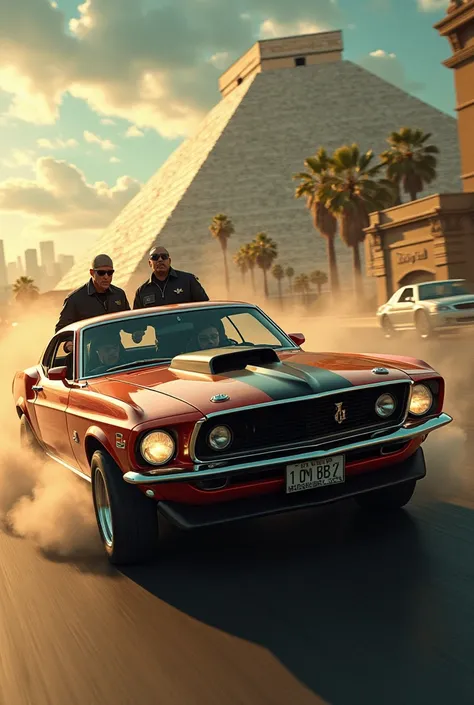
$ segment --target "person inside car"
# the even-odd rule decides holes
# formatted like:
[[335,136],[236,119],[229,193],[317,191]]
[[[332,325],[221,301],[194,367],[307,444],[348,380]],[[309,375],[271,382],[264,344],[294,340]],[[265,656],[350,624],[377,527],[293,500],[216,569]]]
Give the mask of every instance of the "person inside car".
[[194,351],[211,349],[215,348],[232,346],[238,344],[234,340],[227,338],[222,321],[220,319],[214,320],[206,318],[201,325],[196,327],[196,332],[188,344],[188,351]]
[[123,349],[119,333],[115,331],[112,337],[104,335],[104,334],[93,336],[90,342],[89,355],[89,361],[87,367],[87,373],[90,375],[97,375],[105,373],[111,368],[117,365],[121,364]]

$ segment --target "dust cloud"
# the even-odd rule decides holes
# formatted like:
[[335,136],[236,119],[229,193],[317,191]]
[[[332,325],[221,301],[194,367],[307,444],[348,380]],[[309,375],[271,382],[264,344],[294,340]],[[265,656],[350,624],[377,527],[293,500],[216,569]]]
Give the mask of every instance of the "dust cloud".
[[12,393],[12,382],[15,372],[36,364],[53,332],[58,311],[42,311],[40,316],[37,312],[17,320],[17,325],[4,329],[0,345],[0,358],[2,362],[0,370],[0,423],[3,430],[3,441],[0,453],[0,517],[4,530],[31,541],[45,553],[64,558],[98,555],[101,550],[93,509],[90,486],[53,461],[42,461],[32,454],[19,449],[19,421],[14,407]]
[[[0,342],[0,392],[1,396],[0,419],[3,431],[3,441],[0,453],[0,520],[6,530],[31,541],[42,551],[64,557],[97,555],[101,550],[93,509],[90,486],[54,462],[42,462],[19,449],[19,425],[11,393],[14,372],[36,364],[53,331],[58,312],[56,308],[22,316],[17,326],[4,330]],[[424,445],[429,473],[417,491],[417,497],[435,498],[474,506],[467,462],[469,451],[469,423],[474,405],[470,391],[473,387],[472,344],[473,336],[465,333],[455,337],[432,341],[419,341],[412,335],[401,336],[393,340],[384,339],[372,318],[361,322],[350,316],[350,306],[343,311],[338,306],[317,317],[310,317],[302,304],[283,307],[278,299],[265,300],[259,293],[248,298],[256,303],[287,332],[303,332],[307,338],[303,349],[316,351],[385,353],[408,355],[426,360],[446,378],[445,410],[456,419],[453,424],[431,435]],[[214,300],[219,298],[218,293],[210,292]]]

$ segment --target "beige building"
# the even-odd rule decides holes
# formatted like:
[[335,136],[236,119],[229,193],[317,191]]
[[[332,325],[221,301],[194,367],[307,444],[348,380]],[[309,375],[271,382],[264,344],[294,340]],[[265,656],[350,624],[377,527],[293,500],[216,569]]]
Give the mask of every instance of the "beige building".
[[[291,176],[304,168],[304,160],[322,145],[330,151],[344,144],[357,142],[363,150],[371,148],[378,154],[385,149],[387,136],[405,124],[431,132],[443,155],[438,181],[421,195],[427,196],[437,191],[458,191],[460,167],[456,120],[344,58],[342,32],[334,31],[258,42],[222,74],[219,81],[221,99],[190,138],[183,142],[135,197],[97,239],[92,251],[81,257],[55,288],[61,295],[85,282],[92,254],[105,251],[112,256],[117,271],[113,281],[131,294],[149,273],[146,253],[157,242],[170,248],[175,266],[198,275],[211,297],[221,295],[223,290],[222,258],[218,243],[212,240],[208,228],[214,214],[225,213],[233,220],[236,232],[229,243],[229,256],[262,230],[278,243],[280,263],[285,267],[292,266],[298,274],[327,269],[326,242],[314,228],[304,202],[294,198],[296,183]],[[343,286],[352,290],[351,251],[337,238],[337,254]],[[240,276],[231,264],[232,296],[241,298]],[[375,280],[369,279],[367,283],[375,287]],[[274,292],[277,284],[270,278]]]
[[448,38],[453,54],[444,62],[445,66],[454,70],[458,118],[458,131],[461,159],[461,180],[463,191],[441,193],[377,213],[372,214],[366,240],[366,259],[367,273],[375,278],[378,304],[382,304],[401,286],[417,282],[450,278],[464,278],[474,285],[474,0],[459,0],[450,4],[445,18],[435,25],[440,34]]

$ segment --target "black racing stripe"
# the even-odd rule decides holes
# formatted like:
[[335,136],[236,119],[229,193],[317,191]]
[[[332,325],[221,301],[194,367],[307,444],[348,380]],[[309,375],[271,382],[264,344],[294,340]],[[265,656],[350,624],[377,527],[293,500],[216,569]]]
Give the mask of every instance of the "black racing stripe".
[[336,390],[353,387],[352,383],[344,377],[323,368],[317,368],[306,365],[284,363],[262,367],[248,367],[243,370],[229,372],[225,376],[250,385],[264,393],[274,401],[283,400]]
[[283,369],[286,371],[289,367],[295,375],[299,372],[302,376],[312,388],[313,393],[320,393],[352,388],[354,384],[344,376],[325,368],[317,367],[300,363],[291,363],[283,363]]

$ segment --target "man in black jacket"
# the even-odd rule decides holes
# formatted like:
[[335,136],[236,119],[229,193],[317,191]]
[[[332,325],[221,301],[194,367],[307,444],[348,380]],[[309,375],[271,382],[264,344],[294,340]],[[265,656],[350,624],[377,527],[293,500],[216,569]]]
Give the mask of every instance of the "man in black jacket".
[[101,254],[96,256],[92,262],[90,272],[91,277],[88,282],[68,295],[65,300],[55,329],[56,333],[65,326],[81,320],[98,316],[130,310],[130,306],[125,293],[123,290],[111,284],[114,272],[113,263],[109,255]]
[[149,264],[152,270],[151,277],[137,289],[134,300],[133,309],[192,302],[208,301],[209,297],[194,274],[176,270],[171,267],[171,258],[165,247],[157,246],[152,249],[149,254]]

